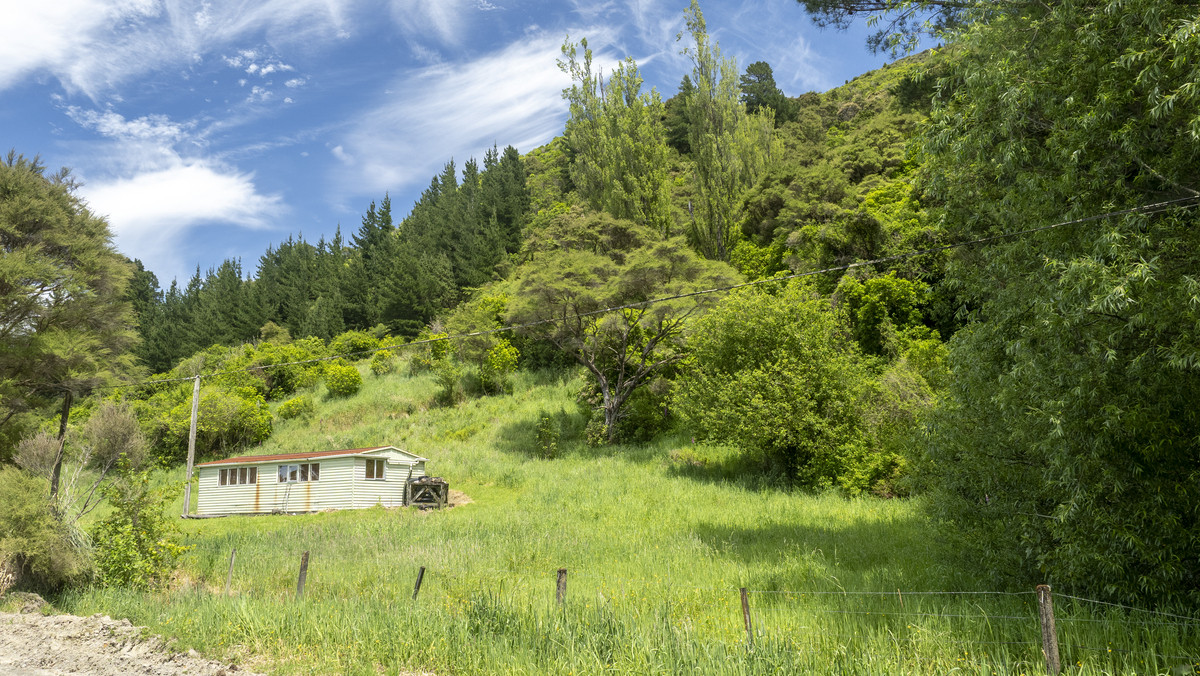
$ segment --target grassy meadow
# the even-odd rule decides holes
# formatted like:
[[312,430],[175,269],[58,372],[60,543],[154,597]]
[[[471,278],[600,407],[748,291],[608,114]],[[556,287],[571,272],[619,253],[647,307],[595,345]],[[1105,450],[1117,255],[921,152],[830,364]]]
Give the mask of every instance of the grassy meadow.
[[[790,493],[729,475],[729,450],[691,447],[686,438],[667,438],[650,445],[589,448],[580,442],[584,422],[573,400],[581,382],[546,373],[515,375],[513,395],[472,399],[450,409],[431,405],[435,384],[430,376],[373,376],[364,369],[364,388],[354,398],[329,400],[318,387],[316,415],[309,420],[277,421],[275,433],[255,454],[394,444],[427,457],[429,474],[444,477],[473,501],[444,511],[374,509],[293,516],[232,517],[181,522],[190,550],[171,589],[148,594],[115,589],[80,590],[57,599],[58,608],[80,614],[101,612],[129,619],[206,654],[272,673],[596,674],[796,674],[1045,674],[1033,587],[998,595],[999,585],[955,564],[921,515],[919,499],[847,499],[839,495]],[[1059,597],[1055,603],[1066,674],[1200,674],[1200,624]],[[534,428],[543,415],[557,417],[565,428],[558,459],[537,458]],[[295,600],[297,568],[303,551],[311,556],[305,598]],[[740,587],[747,587],[755,637],[749,646],[741,612]],[[555,604],[556,569],[568,568],[566,604]],[[228,561],[233,548],[238,552],[230,596],[223,595]],[[417,569],[427,568],[418,600],[411,600]]]

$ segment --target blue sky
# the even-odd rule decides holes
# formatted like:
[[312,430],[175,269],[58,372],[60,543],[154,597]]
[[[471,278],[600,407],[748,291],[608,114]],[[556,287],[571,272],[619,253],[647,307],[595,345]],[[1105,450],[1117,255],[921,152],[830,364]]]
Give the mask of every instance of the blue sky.
[[[395,214],[402,215],[447,161],[480,157],[493,143],[526,152],[561,133],[567,110],[559,92],[568,82],[555,65],[565,36],[586,37],[601,63],[632,55],[649,85],[669,98],[690,66],[675,35],[682,30],[686,0],[531,1],[509,0],[47,0],[8,3],[0,30],[0,145],[30,156],[40,154],[48,168],[71,167],[92,210],[109,218],[119,250],[146,263],[164,285],[237,257],[250,275],[267,246],[299,233],[314,243],[340,226],[348,239],[369,203],[390,192]],[[780,87],[789,95],[831,88],[886,61],[865,50],[865,24],[844,32],[817,29],[794,0],[709,1],[701,4],[711,34],[742,69],[757,60],[770,62]]]

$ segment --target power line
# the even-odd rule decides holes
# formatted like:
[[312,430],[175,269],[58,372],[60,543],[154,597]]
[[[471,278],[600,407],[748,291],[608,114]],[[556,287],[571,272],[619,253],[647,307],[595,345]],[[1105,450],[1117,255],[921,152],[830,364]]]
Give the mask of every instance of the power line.
[[558,317],[537,320],[490,329],[442,336],[347,353],[303,360],[261,365],[185,377],[141,381],[96,388],[102,390],[193,381],[197,377],[204,378],[260,371],[270,368],[315,363],[350,357],[359,357],[385,351],[524,329],[571,319],[584,318],[624,310],[641,308],[658,303],[732,291],[739,289],[888,263],[965,247],[980,245],[1104,219],[1136,214],[1154,214],[1177,207],[1193,207],[1200,204],[1200,196],[1188,196],[1126,209],[1099,214],[1014,232],[990,236],[878,258],[803,272],[667,296]]

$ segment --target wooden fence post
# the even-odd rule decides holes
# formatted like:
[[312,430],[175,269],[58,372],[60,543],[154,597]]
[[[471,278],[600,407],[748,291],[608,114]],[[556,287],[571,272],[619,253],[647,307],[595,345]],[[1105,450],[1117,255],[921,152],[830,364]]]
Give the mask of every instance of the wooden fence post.
[[753,647],[754,642],[753,635],[752,620],[749,606],[747,589],[744,587],[740,588],[741,603],[745,627],[747,634],[747,638],[748,646]]
[[1050,676],[1058,676],[1061,670],[1061,665],[1053,611],[1051,588],[1049,585],[1038,585],[1036,589],[1038,600],[1039,615],[1041,627],[1043,647],[1046,661],[1047,671]]
[[425,566],[420,566],[418,574],[415,582],[412,600],[416,601],[420,589],[425,571]]
[[567,582],[567,568],[560,568],[557,572],[556,599],[557,603],[561,605],[565,603],[566,588]]
[[236,554],[236,548],[232,548],[225,588],[225,595],[229,597],[230,593],[232,576]]
[[303,598],[304,588],[305,587],[309,558],[309,551],[306,550],[302,555],[299,573],[297,589],[297,598],[298,600]]

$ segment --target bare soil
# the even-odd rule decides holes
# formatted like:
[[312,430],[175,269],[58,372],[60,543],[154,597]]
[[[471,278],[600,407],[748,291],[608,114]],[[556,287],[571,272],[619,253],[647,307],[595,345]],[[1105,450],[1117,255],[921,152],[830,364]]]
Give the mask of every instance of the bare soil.
[[52,676],[83,674],[106,676],[137,674],[152,676],[231,676],[235,674],[252,676],[252,672],[243,671],[235,665],[204,659],[192,650],[187,654],[173,653],[160,637],[150,635],[127,620],[115,620],[107,616],[42,615],[40,611],[41,600],[30,594],[33,599],[26,601],[21,613],[0,613],[0,673],[12,676]]

